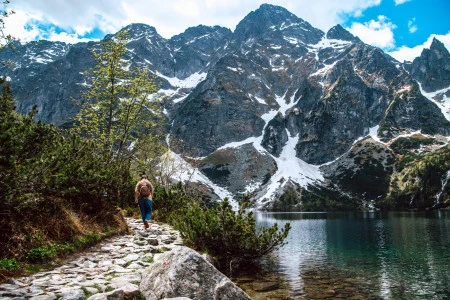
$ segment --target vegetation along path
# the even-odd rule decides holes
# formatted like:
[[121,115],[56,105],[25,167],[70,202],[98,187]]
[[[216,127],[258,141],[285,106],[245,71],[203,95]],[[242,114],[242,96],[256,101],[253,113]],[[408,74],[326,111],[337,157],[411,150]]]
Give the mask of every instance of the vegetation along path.
[[144,230],[141,220],[127,218],[131,234],[110,238],[105,240],[97,246],[90,249],[74,260],[52,270],[38,273],[30,277],[10,279],[0,285],[0,299],[31,299],[36,300],[65,299],[105,299],[115,294],[116,298],[136,299],[140,298],[139,284],[141,280],[143,270],[153,261],[154,254],[164,252],[183,244],[179,233],[166,224],[151,224],[150,228]]

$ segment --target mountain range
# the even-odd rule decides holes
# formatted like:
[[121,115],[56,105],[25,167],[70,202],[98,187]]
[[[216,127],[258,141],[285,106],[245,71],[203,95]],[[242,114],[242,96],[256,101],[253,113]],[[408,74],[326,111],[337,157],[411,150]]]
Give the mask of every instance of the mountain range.
[[[208,187],[213,195],[238,199],[242,193],[249,194],[256,208],[279,210],[352,209],[359,207],[384,207],[386,197],[392,196],[394,187],[405,190],[402,208],[426,208],[450,201],[449,168],[444,164],[436,171],[438,179],[427,193],[406,184],[410,178],[405,175],[398,177],[407,165],[412,168],[421,161],[420,157],[447,151],[450,138],[450,53],[437,38],[412,62],[399,62],[378,48],[365,44],[338,24],[325,33],[282,7],[264,4],[244,18],[233,31],[219,26],[197,26],[169,39],[162,38],[153,27],[143,24],[132,24],[126,27],[129,31],[126,58],[138,66],[146,66],[156,75],[161,86],[158,96],[164,101],[165,113],[170,125],[170,138],[183,140],[183,153],[196,158],[190,174],[179,174],[180,179],[188,177]],[[37,119],[60,126],[67,126],[80,107],[77,101],[86,85],[85,72],[96,64],[90,50],[100,48],[100,42],[69,44],[59,42],[39,41],[25,44],[17,44],[15,50],[7,49],[0,50],[0,59],[12,61],[12,66],[1,70],[9,76],[19,111],[26,113],[36,104],[39,111]],[[177,159],[181,159],[181,149],[173,149]]]

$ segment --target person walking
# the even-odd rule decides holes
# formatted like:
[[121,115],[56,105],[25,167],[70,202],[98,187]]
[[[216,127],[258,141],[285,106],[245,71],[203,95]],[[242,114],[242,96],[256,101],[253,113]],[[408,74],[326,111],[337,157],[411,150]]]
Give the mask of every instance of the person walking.
[[152,211],[152,199],[154,194],[154,190],[153,186],[148,179],[146,175],[141,175],[140,181],[136,184],[135,191],[135,201],[139,206],[141,214],[145,229],[149,228],[149,222],[151,217]]

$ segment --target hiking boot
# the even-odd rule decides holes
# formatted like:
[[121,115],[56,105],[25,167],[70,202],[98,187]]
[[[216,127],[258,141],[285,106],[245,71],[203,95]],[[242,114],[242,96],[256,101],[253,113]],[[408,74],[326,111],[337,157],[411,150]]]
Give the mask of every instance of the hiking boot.
[[148,220],[145,220],[144,222],[145,226],[144,224],[145,229],[149,228],[149,224]]

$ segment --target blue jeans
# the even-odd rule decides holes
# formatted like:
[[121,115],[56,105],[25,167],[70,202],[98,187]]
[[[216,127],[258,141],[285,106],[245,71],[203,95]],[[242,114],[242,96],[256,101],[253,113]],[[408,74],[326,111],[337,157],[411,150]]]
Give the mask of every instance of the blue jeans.
[[146,198],[143,198],[138,200],[138,203],[143,221],[145,225],[145,220],[150,220],[152,212],[152,200],[150,200]]

